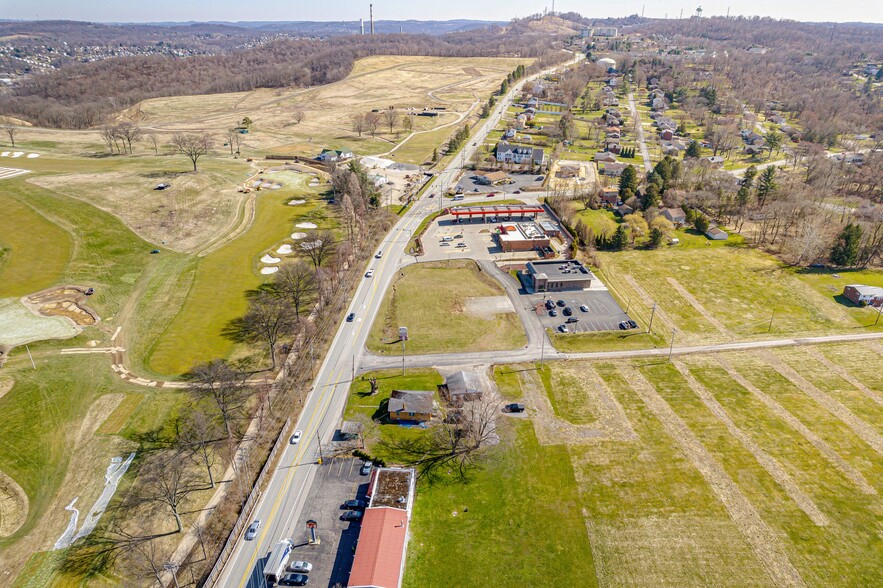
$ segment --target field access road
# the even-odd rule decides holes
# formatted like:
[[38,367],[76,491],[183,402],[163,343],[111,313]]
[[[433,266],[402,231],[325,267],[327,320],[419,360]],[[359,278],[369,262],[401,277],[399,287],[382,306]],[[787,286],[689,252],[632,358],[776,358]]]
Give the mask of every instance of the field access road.
[[[350,384],[361,360],[369,330],[387,289],[405,258],[405,247],[422,220],[436,207],[434,200],[425,197],[415,203],[390,232],[379,247],[383,254],[381,258],[373,258],[366,269],[374,269],[374,276],[364,278],[357,288],[348,311],[356,314],[355,320],[340,325],[305,401],[304,408],[294,428],[304,433],[299,444],[286,446],[264,492],[258,500],[251,518],[263,521],[255,540],[247,541],[240,537],[216,584],[225,588],[264,587],[263,565],[272,546],[281,538],[292,538],[297,545],[306,538],[305,518],[310,514],[304,503],[318,468],[319,442],[328,443],[332,438],[346,401]],[[438,176],[428,192],[440,195],[456,181],[464,162],[470,158],[476,147],[469,143],[461,156],[456,156]],[[495,126],[523,83],[558,68],[553,68],[517,83],[499,103],[487,120],[476,131],[471,141],[479,145]]]
[[[457,366],[501,363],[501,353],[505,353],[505,359],[502,363],[522,363],[539,361],[541,356],[545,359],[597,360],[614,359],[626,359],[640,357],[667,357],[671,350],[667,347],[624,351],[565,353],[559,352],[548,345],[543,349],[538,345],[532,344],[520,350],[447,354],[406,355],[404,363],[407,368]],[[883,339],[883,332],[749,341],[671,348],[672,355],[679,355],[761,349],[792,346],[850,342],[877,339]],[[372,355],[365,356],[361,367],[365,371],[380,369],[397,368],[402,366],[402,358]]]

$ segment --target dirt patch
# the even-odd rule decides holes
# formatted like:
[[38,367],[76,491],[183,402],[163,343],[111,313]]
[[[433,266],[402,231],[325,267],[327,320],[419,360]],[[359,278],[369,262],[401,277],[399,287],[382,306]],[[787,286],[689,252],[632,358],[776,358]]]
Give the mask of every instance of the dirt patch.
[[0,377],[0,398],[2,398],[6,393],[10,391],[14,384],[14,379],[10,378]]
[[29,502],[27,496],[21,488],[14,480],[0,470],[0,537],[7,537],[16,531],[24,522],[27,516],[29,506]]
[[69,286],[57,287],[42,291],[23,298],[22,302],[30,309],[43,316],[58,316],[70,319],[79,327],[92,326],[100,321],[98,314],[86,304],[88,288],[79,286]]
[[123,400],[126,394],[118,393],[113,393],[102,396],[95,401],[89,409],[81,424],[76,439],[76,447],[78,448],[94,435],[100,425],[105,422]]
[[506,296],[494,296],[490,297],[467,298],[465,302],[465,312],[470,315],[478,318],[489,319],[493,319],[495,314],[510,313],[515,312],[514,308],[510,299]]

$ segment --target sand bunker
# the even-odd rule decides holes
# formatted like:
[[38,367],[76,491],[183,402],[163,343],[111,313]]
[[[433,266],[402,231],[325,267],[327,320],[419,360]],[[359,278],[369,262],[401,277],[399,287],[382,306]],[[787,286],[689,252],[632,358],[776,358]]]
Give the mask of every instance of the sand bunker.
[[277,267],[262,267],[260,271],[261,274],[268,275],[278,272],[279,268]]
[[283,244],[277,249],[276,253],[279,254],[284,255],[288,255],[292,253],[292,246],[289,244]]
[[304,242],[300,244],[301,249],[305,251],[311,250],[316,248],[322,245],[322,240],[315,240],[308,242]]
[[8,151],[2,151],[4,152],[0,153],[0,156],[4,157],[8,157],[10,154],[10,152]]
[[22,157],[20,156],[24,155],[24,152],[15,152],[11,154],[10,157],[15,158]]
[[288,206],[293,206],[305,204],[306,201],[302,199],[295,199],[288,202]]
[[295,240],[298,240],[303,239],[307,237],[307,234],[302,232],[296,232],[291,234],[291,238]]
[[274,257],[268,254],[266,254],[259,260],[263,263],[268,264],[272,264],[279,263],[282,259]]
[[294,226],[297,228],[306,229],[316,229],[317,227],[318,226],[314,223],[310,222],[300,222],[302,223],[298,223]]
[[20,486],[4,472],[0,471],[0,537],[6,537],[12,535],[25,521],[29,507],[29,500]]
[[40,155],[36,153],[32,153],[27,155],[27,158],[32,159],[40,157]]
[[99,316],[85,302],[87,298],[86,294],[87,288],[75,286],[65,286],[42,291],[31,295],[22,300],[25,305],[43,316],[62,316],[70,319],[79,326],[91,326],[100,321]]

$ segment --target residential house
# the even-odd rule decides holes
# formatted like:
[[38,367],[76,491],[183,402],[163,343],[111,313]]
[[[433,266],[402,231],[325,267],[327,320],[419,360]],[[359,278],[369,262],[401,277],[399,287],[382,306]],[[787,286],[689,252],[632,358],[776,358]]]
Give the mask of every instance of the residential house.
[[512,139],[516,137],[517,132],[515,128],[511,128],[506,130],[504,134],[504,138],[508,139]]
[[748,155],[758,155],[762,154],[765,150],[765,148],[761,146],[747,145],[743,152]]
[[602,173],[607,176],[616,177],[620,177],[627,166],[627,164],[623,163],[605,163]]
[[660,138],[663,140],[670,141],[674,138],[674,134],[673,130],[666,128],[667,129],[663,129],[660,133]]
[[439,393],[448,403],[457,406],[468,401],[480,400],[483,392],[483,387],[480,378],[476,372],[458,371],[445,379],[445,383],[438,386]]
[[434,405],[433,396],[433,392],[427,391],[393,390],[388,401],[387,408],[390,420],[395,422],[406,421],[425,422],[431,420]]
[[635,212],[634,208],[624,204],[614,209],[614,213],[619,216],[622,217]]
[[348,150],[339,150],[323,149],[321,153],[316,158],[317,161],[328,162],[333,162],[342,161],[353,158],[354,154]]
[[722,230],[717,227],[711,227],[705,232],[706,237],[712,240],[727,240],[729,236],[727,232]]
[[654,98],[651,104],[651,108],[656,111],[661,111],[665,109],[666,105],[665,100],[661,98]]
[[525,127],[527,121],[527,117],[523,114],[519,114],[515,120],[515,126],[516,130],[523,130]]
[[605,140],[605,149],[609,152],[619,154],[621,151],[620,138],[607,137]]
[[854,284],[845,286],[843,293],[844,296],[855,304],[873,306],[877,308],[883,308],[883,288],[875,286],[871,286]]
[[785,124],[787,120],[783,117],[779,115],[771,115],[766,119],[773,123],[779,125]]
[[530,97],[525,104],[526,107],[531,108],[535,108],[539,105],[539,101],[537,97]]
[[621,135],[620,131],[618,127],[608,127],[605,134],[608,139],[620,139]]
[[620,204],[618,189],[610,187],[612,188],[603,188],[599,196],[602,204],[607,207],[614,207]]
[[611,153],[607,152],[599,152],[594,155],[594,161],[597,163],[616,163],[617,159],[615,155]]
[[709,163],[712,167],[719,168],[723,167],[724,163],[724,158],[721,156],[710,156],[703,158],[703,161]]
[[686,223],[686,213],[680,208],[663,208],[660,214],[671,222],[677,227],[683,227]]
[[495,154],[498,162],[502,162],[520,164],[525,164],[532,161],[538,165],[542,165],[545,161],[543,148],[530,147],[513,145],[504,141],[497,144]]

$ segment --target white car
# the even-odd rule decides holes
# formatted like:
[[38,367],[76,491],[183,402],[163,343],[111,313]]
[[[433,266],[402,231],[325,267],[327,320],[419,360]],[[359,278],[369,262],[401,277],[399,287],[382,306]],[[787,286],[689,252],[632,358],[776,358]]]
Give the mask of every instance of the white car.
[[375,258],[379,259],[382,258],[383,253],[382,251],[378,251],[375,256]]
[[294,434],[291,436],[290,441],[291,444],[298,444],[301,439],[302,435],[303,434],[301,430],[296,430]]
[[314,566],[310,563],[305,561],[293,561],[289,566],[289,571],[299,573],[306,574],[311,572]]
[[370,269],[366,272],[365,276],[366,278],[370,278],[373,277],[375,271],[374,269]]
[[248,528],[245,534],[245,540],[249,541],[253,540],[256,536],[257,532],[262,524],[260,520],[255,520]]

